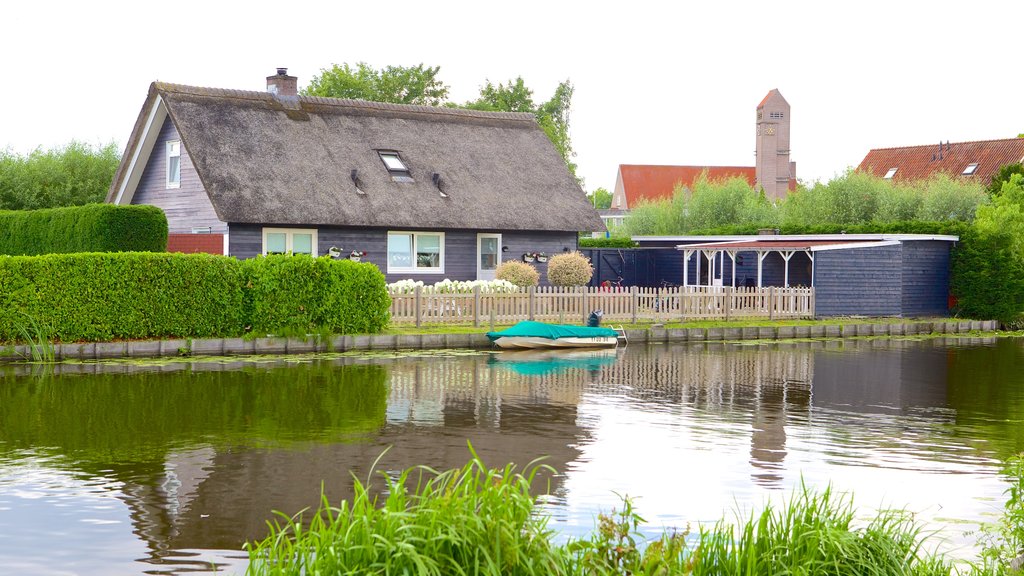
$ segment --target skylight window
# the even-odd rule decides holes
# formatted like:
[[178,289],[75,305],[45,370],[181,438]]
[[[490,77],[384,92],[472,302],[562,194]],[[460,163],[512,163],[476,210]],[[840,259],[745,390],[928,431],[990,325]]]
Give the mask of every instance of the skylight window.
[[963,170],[962,175],[974,175],[978,167],[978,163],[972,163],[967,165],[965,169]]
[[896,173],[898,169],[897,167],[894,167],[889,169],[883,178],[885,179],[889,179],[893,178]]
[[387,169],[392,181],[399,182],[414,182],[409,168],[396,151],[382,150],[377,150],[378,154]]
[[409,171],[407,167],[396,152],[380,152],[380,157],[389,171],[400,172],[404,172],[408,173]]

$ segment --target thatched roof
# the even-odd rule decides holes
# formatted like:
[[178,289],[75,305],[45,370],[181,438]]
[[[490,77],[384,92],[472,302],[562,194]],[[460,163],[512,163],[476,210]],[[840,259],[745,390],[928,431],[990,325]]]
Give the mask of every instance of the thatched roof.
[[[226,222],[278,224],[571,231],[602,230],[604,225],[547,137],[531,114],[486,112],[313,97],[276,97],[270,93],[202,88],[154,82],[124,158],[139,139],[140,123],[158,97],[163,101],[220,219]],[[409,168],[413,182],[393,182],[376,150],[397,150]],[[125,172],[123,161],[110,191],[116,190]],[[351,171],[357,170],[359,194]],[[440,176],[440,191],[434,181],[434,173]]]

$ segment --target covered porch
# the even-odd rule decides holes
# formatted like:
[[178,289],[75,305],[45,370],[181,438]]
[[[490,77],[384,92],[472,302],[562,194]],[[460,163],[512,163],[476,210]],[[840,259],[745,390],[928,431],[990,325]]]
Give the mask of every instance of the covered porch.
[[771,287],[813,287],[815,276],[815,256],[818,251],[849,248],[872,247],[899,242],[889,241],[866,242],[852,239],[848,240],[742,240],[710,243],[677,245],[677,249],[683,253],[683,286],[724,286],[754,288]]

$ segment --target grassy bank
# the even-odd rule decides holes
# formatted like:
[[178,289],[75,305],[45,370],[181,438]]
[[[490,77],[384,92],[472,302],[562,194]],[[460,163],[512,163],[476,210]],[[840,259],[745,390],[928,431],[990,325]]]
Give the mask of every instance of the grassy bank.
[[334,508],[326,502],[311,516],[282,517],[265,540],[249,545],[250,575],[342,574],[589,575],[836,575],[863,574],[894,575],[996,575],[1009,573],[1007,567],[1024,541],[1024,507],[1024,468],[1018,458],[1008,467],[1013,483],[1002,520],[984,533],[982,558],[973,564],[954,564],[952,559],[930,552],[920,527],[907,511],[881,511],[868,523],[856,522],[852,499],[827,489],[819,493],[802,486],[782,509],[769,507],[736,525],[723,521],[711,526],[701,526],[695,534],[670,532],[648,541],[638,532],[643,520],[626,497],[621,510],[599,516],[596,531],[586,538],[558,545],[545,515],[538,512],[529,488],[539,474],[551,470],[534,464],[521,473],[511,466],[490,470],[476,456],[461,469],[438,473],[426,468],[408,469],[397,478],[384,477],[386,496],[374,496],[380,489],[355,481],[355,498]]

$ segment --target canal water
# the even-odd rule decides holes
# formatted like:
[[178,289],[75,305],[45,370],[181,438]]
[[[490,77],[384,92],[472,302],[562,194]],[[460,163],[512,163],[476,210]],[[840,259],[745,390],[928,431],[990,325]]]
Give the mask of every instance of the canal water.
[[620,495],[632,496],[651,533],[709,522],[784,499],[799,483],[851,492],[865,516],[878,507],[908,507],[951,553],[970,558],[975,537],[967,533],[999,513],[1006,483],[999,475],[1001,461],[1024,447],[1024,340],[966,338],[921,340],[865,340],[746,345],[724,344],[631,346],[613,352],[503,353],[468,351],[339,355],[326,358],[228,359],[1,367],[0,372],[0,574],[179,574],[209,570],[245,571],[244,542],[263,537],[274,510],[291,514],[317,505],[322,489],[334,504],[351,494],[352,479],[391,473],[418,464],[444,469],[462,466],[469,458],[468,441],[488,465],[526,464],[539,457],[556,469],[544,507],[563,540],[592,531],[596,514],[620,505]]

